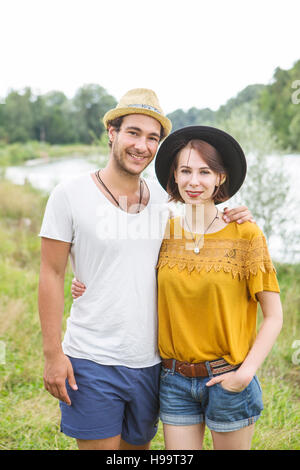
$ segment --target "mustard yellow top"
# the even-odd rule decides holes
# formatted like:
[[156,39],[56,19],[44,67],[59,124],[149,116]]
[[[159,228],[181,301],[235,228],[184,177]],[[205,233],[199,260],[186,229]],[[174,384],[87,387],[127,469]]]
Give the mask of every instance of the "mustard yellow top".
[[242,363],[254,342],[256,335],[257,304],[256,293],[263,291],[279,292],[275,269],[271,260],[263,233],[254,223],[247,222],[240,225],[232,222],[218,232],[204,235],[204,243],[198,255],[194,253],[192,235],[182,229],[179,216],[169,221],[161,248],[158,264],[158,304],[159,326],[159,350],[162,358],[172,358],[193,363],[223,358],[230,364]]

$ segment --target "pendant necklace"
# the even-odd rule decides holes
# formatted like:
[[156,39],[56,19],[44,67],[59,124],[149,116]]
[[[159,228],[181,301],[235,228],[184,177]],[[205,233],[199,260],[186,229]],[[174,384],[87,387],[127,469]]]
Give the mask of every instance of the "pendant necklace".
[[[119,208],[123,210],[120,206],[119,202],[117,200],[111,192],[104,183],[100,176],[100,170],[98,170],[95,174],[96,177],[99,182],[110,195],[115,202]],[[140,211],[142,198],[143,194],[143,190],[142,179],[140,179],[140,193],[139,204],[137,213],[141,212]]]
[[190,228],[186,218],[186,216],[184,216],[184,219],[189,230],[192,236],[194,244],[194,250],[193,250],[195,254],[199,254],[200,250],[199,245],[201,240],[202,241],[204,238],[204,236],[211,226],[216,219],[219,219],[218,212],[218,207],[217,210],[215,217],[206,229],[200,239],[199,239],[197,243],[196,240],[194,237],[193,233]]

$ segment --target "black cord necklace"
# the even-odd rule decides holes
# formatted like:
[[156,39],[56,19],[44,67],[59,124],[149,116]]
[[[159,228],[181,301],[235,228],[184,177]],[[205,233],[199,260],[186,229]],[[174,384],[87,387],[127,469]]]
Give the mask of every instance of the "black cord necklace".
[[[100,184],[101,184],[110,195],[117,205],[118,207],[122,209],[118,201],[107,187],[103,181],[100,176],[100,170],[99,170],[95,172],[95,175]],[[140,212],[142,199],[143,193],[143,182],[141,178],[140,180],[140,194],[139,205],[137,213],[139,213]]]
[[195,254],[199,254],[200,252],[200,247],[199,249],[200,240],[201,242],[204,238],[204,236],[211,226],[216,219],[219,219],[218,212],[218,208],[215,216],[211,223],[209,225],[201,236],[197,243],[196,241],[196,237],[195,239],[193,233],[191,230],[187,221],[186,217],[184,217],[184,219],[189,230],[192,236],[192,237],[194,244],[194,250],[193,250]]

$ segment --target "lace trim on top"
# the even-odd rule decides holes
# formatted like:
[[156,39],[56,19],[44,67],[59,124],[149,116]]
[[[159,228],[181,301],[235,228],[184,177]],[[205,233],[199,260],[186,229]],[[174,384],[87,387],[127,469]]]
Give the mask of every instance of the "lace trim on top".
[[260,269],[264,273],[276,272],[269,254],[264,235],[251,240],[241,239],[212,239],[206,238],[199,254],[195,254],[192,250],[186,250],[186,239],[163,239],[157,269],[167,265],[170,269],[176,266],[180,272],[186,269],[190,273],[194,270],[200,271],[204,270],[208,272],[212,270],[216,272],[223,270],[225,272],[231,272],[234,278],[238,275],[240,280],[245,278],[249,279],[250,274],[257,275]]

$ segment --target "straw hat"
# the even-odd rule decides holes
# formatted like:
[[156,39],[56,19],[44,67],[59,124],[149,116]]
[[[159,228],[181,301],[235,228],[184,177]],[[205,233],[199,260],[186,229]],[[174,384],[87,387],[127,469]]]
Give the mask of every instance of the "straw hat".
[[247,167],[245,155],[239,143],[229,134],[217,128],[206,126],[190,126],[177,130],[168,136],[161,145],[156,156],[155,165],[155,170],[158,180],[164,189],[166,190],[172,163],[179,150],[187,145],[190,140],[197,139],[207,142],[218,150],[220,154],[228,174],[227,183],[229,197],[231,197],[239,190],[243,183],[246,175]]
[[131,114],[144,114],[154,118],[160,122],[164,130],[164,138],[171,132],[172,126],[171,121],[164,115],[155,92],[149,89],[137,88],[129,91],[122,97],[116,108],[110,110],[104,115],[103,120],[106,130],[108,121],[115,119],[119,117]]

